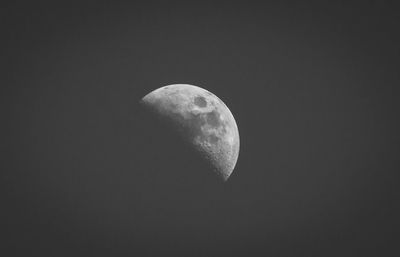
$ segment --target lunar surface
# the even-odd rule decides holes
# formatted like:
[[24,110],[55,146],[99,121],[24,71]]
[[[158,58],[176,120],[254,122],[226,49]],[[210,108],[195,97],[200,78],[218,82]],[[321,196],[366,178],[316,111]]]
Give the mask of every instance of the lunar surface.
[[210,92],[202,88],[196,86],[184,84],[176,84],[162,87],[155,90],[145,96],[141,101],[143,105],[151,110],[158,116],[170,122],[174,128],[199,154],[203,158],[210,164],[211,169],[224,181],[228,179],[232,172],[237,162],[239,151],[239,134],[236,122],[232,114],[226,105],[216,96]]

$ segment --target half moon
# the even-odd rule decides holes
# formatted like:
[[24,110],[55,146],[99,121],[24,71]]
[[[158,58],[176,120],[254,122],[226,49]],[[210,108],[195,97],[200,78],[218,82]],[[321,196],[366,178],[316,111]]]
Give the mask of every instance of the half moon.
[[209,164],[211,168],[223,181],[227,180],[233,171],[238,158],[240,142],[238,128],[235,120],[232,114],[226,105],[214,94],[202,88],[196,86],[185,84],[175,84],[159,88],[151,92],[142,98],[141,103],[146,107],[153,111],[156,115],[166,120],[173,125],[174,130],[198,152],[203,159]]

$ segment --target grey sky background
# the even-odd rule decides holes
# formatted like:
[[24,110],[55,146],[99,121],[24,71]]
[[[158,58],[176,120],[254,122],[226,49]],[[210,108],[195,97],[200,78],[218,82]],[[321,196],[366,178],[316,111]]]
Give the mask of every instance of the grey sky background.
[[[397,213],[399,194],[396,177],[399,168],[398,75],[398,16],[393,5],[376,4],[361,5],[317,4],[262,4],[163,3],[148,2],[125,4],[34,4],[14,3],[2,8],[2,56],[4,76],[1,91],[3,118],[3,157],[1,178],[3,182],[2,233],[7,239],[1,243],[10,256],[124,256],[128,255],[241,256],[395,256],[398,230]],[[187,83],[202,87],[214,93],[226,103],[238,123],[241,145],[238,163],[230,179],[223,186],[200,176],[202,165],[170,136],[142,113],[137,104],[144,95],[159,87],[175,83]]]

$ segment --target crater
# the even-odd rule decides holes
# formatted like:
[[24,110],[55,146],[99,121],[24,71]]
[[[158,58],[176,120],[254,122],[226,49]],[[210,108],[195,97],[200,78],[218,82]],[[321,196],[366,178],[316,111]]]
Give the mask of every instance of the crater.
[[217,143],[219,141],[219,137],[215,135],[212,134],[208,136],[208,141],[212,143]]
[[213,127],[219,127],[220,125],[220,121],[218,115],[219,114],[215,111],[213,111],[206,114],[206,123]]
[[194,104],[202,108],[206,107],[207,106],[207,102],[204,97],[200,96],[198,96],[194,98]]

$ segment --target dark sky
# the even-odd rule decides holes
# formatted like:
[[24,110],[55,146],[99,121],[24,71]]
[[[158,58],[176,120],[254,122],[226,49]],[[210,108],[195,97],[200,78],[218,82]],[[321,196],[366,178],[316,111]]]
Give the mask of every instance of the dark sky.
[[[399,15],[394,6],[377,4],[356,5],[287,3],[255,5],[227,3],[223,4],[156,2],[121,4],[111,1],[107,4],[80,3],[80,5],[18,2],[6,4],[1,8],[2,68],[1,108],[3,113],[1,150],[4,154],[1,169],[2,196],[0,233],[4,235],[0,249],[8,256],[318,256],[396,256],[399,233],[398,208],[400,197],[396,176],[400,167],[399,104]],[[202,164],[161,127],[155,125],[138,107],[138,101],[146,94],[159,87],[175,83],[187,83],[202,87],[214,93],[228,105],[238,123],[241,145],[238,163],[230,179],[224,184],[205,178]]]

